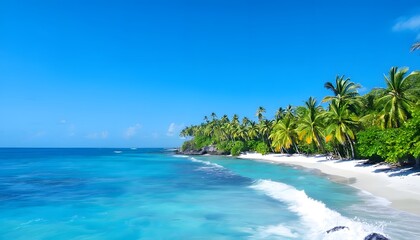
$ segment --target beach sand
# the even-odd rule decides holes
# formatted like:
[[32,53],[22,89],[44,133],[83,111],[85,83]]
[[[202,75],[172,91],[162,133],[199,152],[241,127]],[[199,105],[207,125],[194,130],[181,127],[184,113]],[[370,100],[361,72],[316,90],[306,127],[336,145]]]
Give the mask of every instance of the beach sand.
[[263,155],[256,153],[247,153],[239,156],[238,158],[264,161],[276,164],[287,164],[294,165],[306,168],[316,169],[327,175],[331,175],[331,179],[343,183],[348,184],[354,187],[370,193],[374,195],[385,199],[389,201],[391,207],[414,214],[420,215],[420,171],[414,171],[410,168],[392,168],[385,164],[370,165],[364,164],[367,160],[327,160],[325,156],[309,156],[294,154],[295,155],[279,154],[271,154]]

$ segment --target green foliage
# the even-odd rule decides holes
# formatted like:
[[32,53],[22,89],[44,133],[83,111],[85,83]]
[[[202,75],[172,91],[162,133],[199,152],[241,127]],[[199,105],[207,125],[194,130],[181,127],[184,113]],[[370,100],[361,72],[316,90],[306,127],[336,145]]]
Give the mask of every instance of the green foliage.
[[256,151],[258,143],[260,142],[255,140],[250,140],[245,142],[247,151],[248,150],[255,151]]
[[407,134],[408,132],[403,129],[386,129],[382,130],[377,128],[373,128],[365,131],[360,132],[358,135],[358,140],[357,147],[360,157],[366,157],[372,160],[377,161],[385,160],[386,162],[393,163],[400,163],[408,158],[410,149],[410,146],[407,141]]
[[245,150],[245,143],[241,141],[237,141],[235,142],[234,142],[230,152],[232,156],[239,156],[241,152]]
[[211,138],[203,135],[198,135],[193,138],[195,149],[200,149],[206,146],[208,146],[212,144],[212,142]]
[[383,142],[382,142],[387,132],[378,128],[371,128],[364,131],[358,132],[357,137],[358,141],[356,145],[357,152],[359,157],[364,158],[369,158],[369,159],[377,162],[380,161],[384,161],[384,157],[386,153],[386,148]]
[[197,151],[203,148],[203,147],[211,145],[212,141],[212,139],[208,137],[201,135],[197,135],[193,139],[184,142],[181,148],[181,151],[186,151],[190,150],[193,151]]
[[419,111],[413,114],[414,117],[406,122],[403,127],[399,128],[386,129],[372,128],[362,131],[357,134],[357,151],[360,157],[364,158],[368,158],[375,161],[384,161],[391,163],[403,163],[416,157],[417,159],[420,155],[420,116]]
[[232,143],[229,141],[222,141],[218,143],[217,144],[216,146],[218,150],[225,154],[228,153],[230,153],[232,148]]
[[414,111],[413,112],[413,118],[406,122],[404,127],[408,133],[406,137],[411,139],[410,144],[411,148],[410,149],[410,153],[416,158],[420,158],[420,110],[419,108]]
[[259,153],[264,155],[268,153],[269,152],[269,148],[265,142],[259,142],[257,145],[257,146],[255,150]]
[[314,154],[318,152],[318,150],[317,146],[313,143],[309,143],[309,144],[305,142],[301,142],[299,145],[299,149],[301,153],[310,154]]
[[193,150],[194,148],[194,142],[191,140],[187,141],[185,141],[182,146],[181,149],[181,151],[185,152],[187,150]]

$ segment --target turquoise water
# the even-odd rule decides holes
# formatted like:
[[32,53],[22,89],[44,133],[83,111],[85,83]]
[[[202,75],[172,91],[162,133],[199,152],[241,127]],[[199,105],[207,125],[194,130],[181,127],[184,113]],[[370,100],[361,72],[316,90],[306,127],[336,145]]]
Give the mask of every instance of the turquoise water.
[[[311,171],[286,166],[222,157],[197,157],[177,156],[162,149],[0,149],[0,239],[353,239],[362,239],[371,232],[378,232],[395,239],[420,239],[419,217],[391,209],[381,200],[345,185],[335,183]],[[328,234],[324,231],[339,225],[347,225],[350,229]]]

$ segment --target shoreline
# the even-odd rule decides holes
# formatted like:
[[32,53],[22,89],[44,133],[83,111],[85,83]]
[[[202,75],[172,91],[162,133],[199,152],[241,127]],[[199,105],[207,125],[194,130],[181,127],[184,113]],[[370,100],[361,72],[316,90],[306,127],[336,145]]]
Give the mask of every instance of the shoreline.
[[389,201],[389,206],[396,209],[420,216],[420,172],[411,170],[411,168],[392,168],[388,165],[382,164],[368,165],[363,163],[367,160],[327,160],[325,156],[309,156],[294,154],[295,155],[281,154],[271,154],[263,155],[256,153],[245,153],[237,157],[243,159],[263,161],[275,164],[282,164],[291,165],[311,169],[315,169],[323,174],[331,176],[336,182],[349,185],[358,189]]

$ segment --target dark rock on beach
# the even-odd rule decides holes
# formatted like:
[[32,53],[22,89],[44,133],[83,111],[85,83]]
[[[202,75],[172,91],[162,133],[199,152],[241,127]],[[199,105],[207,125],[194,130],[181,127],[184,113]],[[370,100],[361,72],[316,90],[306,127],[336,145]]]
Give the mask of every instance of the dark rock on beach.
[[390,240],[390,239],[380,234],[376,233],[371,233],[373,234],[370,234],[363,239],[365,240]]
[[[363,239],[365,240],[390,240],[390,239],[380,234],[376,233],[372,233],[370,234]],[[345,229],[349,229],[348,227],[344,226],[337,226],[331,229],[326,231],[327,234],[331,233]]]

